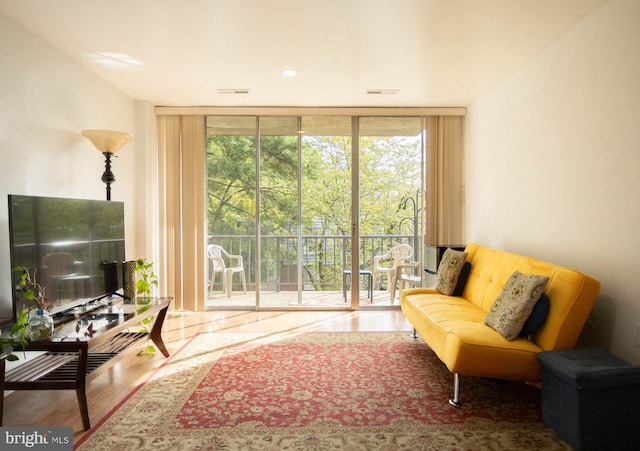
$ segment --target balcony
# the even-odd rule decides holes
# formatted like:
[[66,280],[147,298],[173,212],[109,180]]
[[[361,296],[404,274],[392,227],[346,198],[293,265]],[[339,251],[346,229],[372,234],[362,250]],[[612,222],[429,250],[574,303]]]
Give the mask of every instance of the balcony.
[[[221,245],[230,254],[242,255],[247,282],[247,294],[243,293],[239,278],[234,277],[231,298],[222,291],[222,284],[219,274],[207,299],[207,308],[214,309],[237,308],[256,308],[256,289],[259,285],[260,306],[267,308],[349,308],[351,295],[347,286],[345,299],[343,283],[345,279],[343,270],[350,270],[351,256],[350,237],[342,235],[269,236],[260,238],[260,263],[261,283],[257,285],[256,266],[256,237],[251,235],[215,235],[208,238],[209,243]],[[412,235],[362,235],[359,242],[361,270],[372,270],[373,256],[385,253],[391,246],[401,243],[410,244],[414,249],[414,260],[420,260],[420,242],[417,246],[413,243],[419,239]],[[373,287],[371,299],[367,290],[368,278],[360,278],[360,307],[387,307],[391,305],[386,276],[382,276],[380,281]],[[302,263],[299,274],[297,261]],[[393,305],[398,306],[397,299]]]

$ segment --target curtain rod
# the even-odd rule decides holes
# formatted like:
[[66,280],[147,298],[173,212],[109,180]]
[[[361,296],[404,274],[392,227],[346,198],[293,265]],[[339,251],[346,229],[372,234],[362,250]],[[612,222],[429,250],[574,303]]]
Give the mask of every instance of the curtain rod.
[[156,115],[238,115],[277,116],[290,115],[311,116],[335,115],[356,116],[466,116],[466,108],[462,107],[227,107],[182,107],[156,106],[155,111]]

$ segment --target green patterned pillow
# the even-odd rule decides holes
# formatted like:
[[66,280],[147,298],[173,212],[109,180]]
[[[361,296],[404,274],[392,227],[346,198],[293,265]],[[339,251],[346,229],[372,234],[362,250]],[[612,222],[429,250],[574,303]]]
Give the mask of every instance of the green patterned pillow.
[[457,281],[468,254],[463,251],[458,251],[448,248],[444,253],[437,270],[436,275],[436,283],[435,288],[444,295],[452,295],[456,287]]
[[485,319],[485,324],[494,329],[510,341],[514,340],[519,334],[541,296],[549,278],[545,276],[530,274],[525,274],[515,271],[510,277],[488,312]]

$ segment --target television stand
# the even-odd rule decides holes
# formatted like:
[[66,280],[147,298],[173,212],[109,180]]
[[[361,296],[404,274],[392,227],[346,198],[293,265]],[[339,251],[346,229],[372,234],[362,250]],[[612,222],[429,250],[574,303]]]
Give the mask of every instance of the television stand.
[[[151,340],[165,357],[170,356],[160,334],[172,297],[145,299],[145,303],[125,304],[120,300],[77,316],[61,325],[51,339],[29,343],[25,351],[46,351],[45,353],[10,370],[5,373],[5,361],[11,350],[0,351],[0,390],[76,390],[84,430],[91,429],[86,396],[86,377],[140,340]],[[125,330],[152,316],[156,316],[151,329],[147,332],[133,332]],[[2,426],[2,411],[4,398],[0,396],[0,426]],[[93,336],[86,336],[89,324],[93,324]],[[20,353],[22,349],[16,349],[16,354]]]

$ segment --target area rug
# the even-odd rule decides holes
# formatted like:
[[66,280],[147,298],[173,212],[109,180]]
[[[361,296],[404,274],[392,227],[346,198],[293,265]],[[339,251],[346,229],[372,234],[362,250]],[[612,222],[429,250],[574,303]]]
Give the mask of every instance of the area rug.
[[407,332],[308,332],[297,335],[256,336],[216,333],[198,335],[77,443],[77,449],[88,450],[144,449],[149,450],[205,449],[210,450],[428,450],[470,449],[477,450],[570,449],[541,419],[541,396],[538,388],[526,384],[463,377],[461,389],[463,408],[451,407],[447,401],[452,389],[452,376],[425,343],[412,339]]

